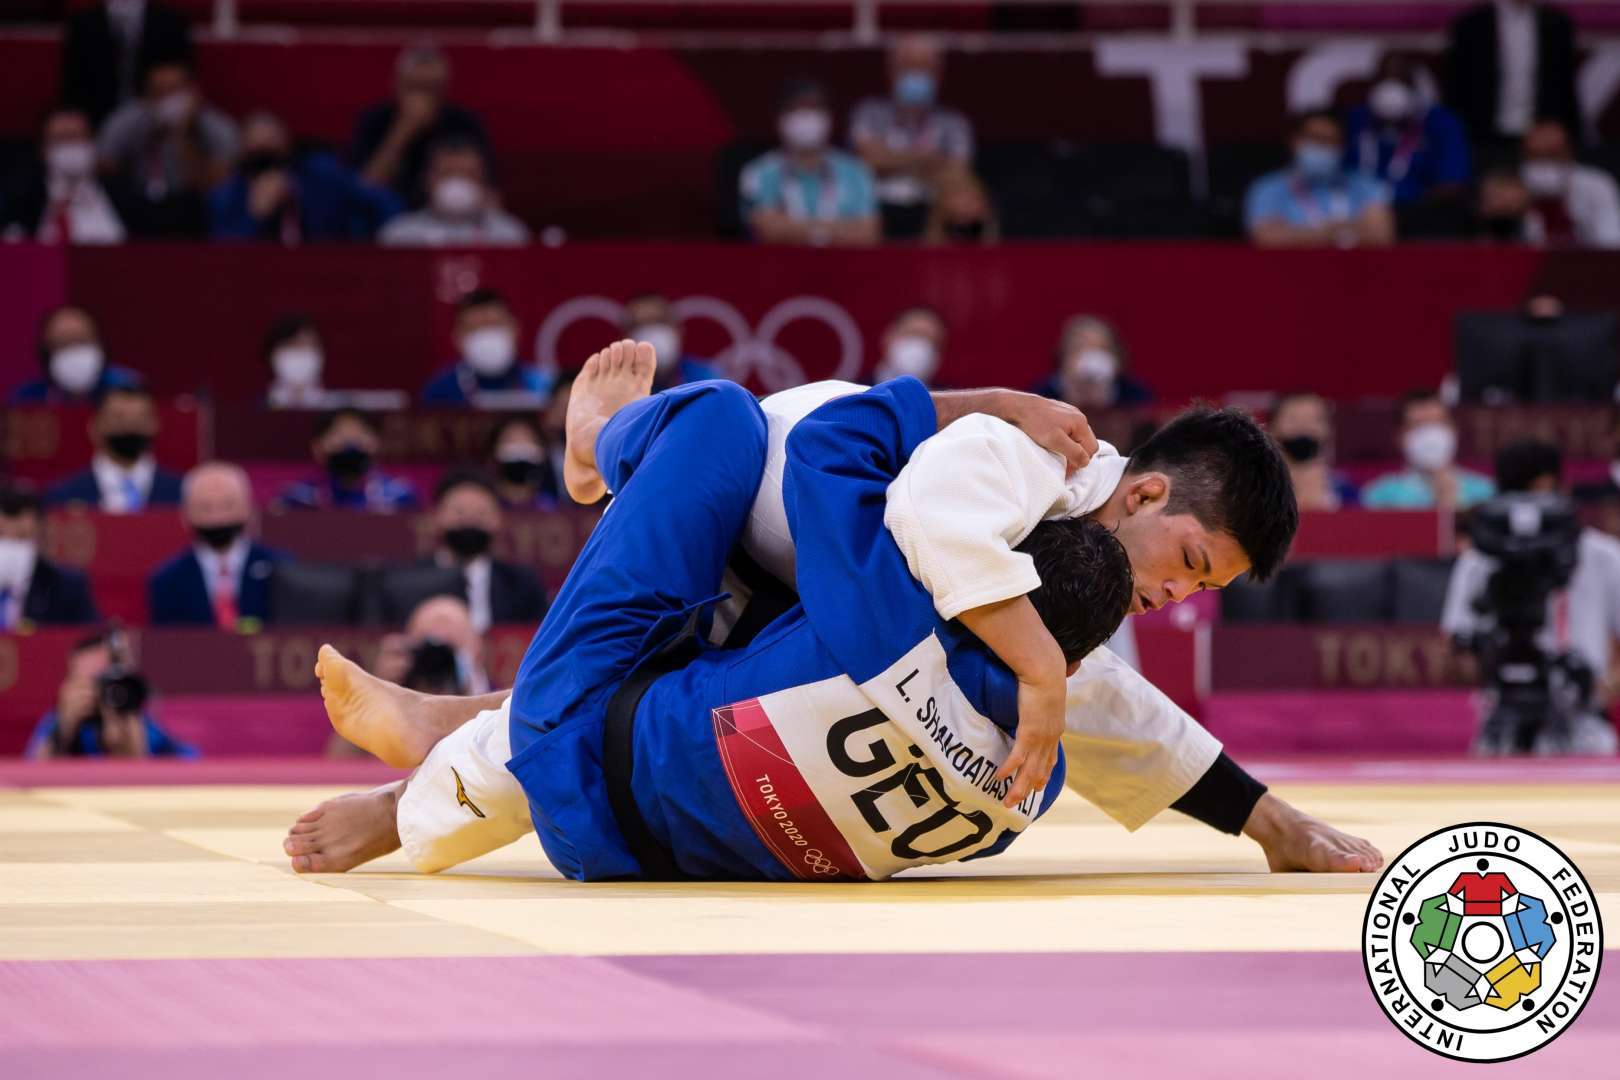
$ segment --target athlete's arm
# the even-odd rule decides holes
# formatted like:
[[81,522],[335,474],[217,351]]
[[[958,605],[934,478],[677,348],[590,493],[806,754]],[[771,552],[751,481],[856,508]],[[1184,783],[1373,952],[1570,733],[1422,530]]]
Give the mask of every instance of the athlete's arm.
[[942,430],[967,415],[980,414],[996,417],[1020,429],[1038,445],[1064,459],[1069,473],[1085,466],[1098,451],[1098,442],[1083,412],[1068,403],[1018,391],[994,388],[956,391],[934,391],[931,395],[936,410],[938,430]]

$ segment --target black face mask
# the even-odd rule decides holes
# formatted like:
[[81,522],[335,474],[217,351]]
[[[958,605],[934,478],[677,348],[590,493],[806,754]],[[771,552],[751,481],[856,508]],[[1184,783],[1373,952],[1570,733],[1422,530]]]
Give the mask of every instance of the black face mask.
[[193,532],[200,542],[217,551],[223,551],[231,546],[242,533],[245,527],[243,521],[221,525],[194,527]]
[[444,543],[455,556],[462,559],[471,559],[479,557],[489,550],[494,537],[490,531],[474,526],[463,526],[446,530],[443,535]]
[[124,463],[134,463],[144,456],[152,444],[152,435],[136,432],[120,432],[105,436],[105,441],[108,451],[113,458]]
[[253,179],[267,172],[285,168],[288,164],[286,156],[272,151],[263,151],[246,155],[240,160],[238,169],[246,179]]
[[540,470],[540,463],[525,459],[511,459],[499,462],[499,474],[504,482],[516,486],[532,486],[537,484]]
[[353,445],[342,447],[328,455],[326,462],[327,471],[333,479],[341,484],[351,484],[362,479],[370,471],[372,459],[370,452]]
[[1284,453],[1290,460],[1302,464],[1313,460],[1318,457],[1322,449],[1321,441],[1313,436],[1301,435],[1285,439],[1279,440],[1279,444]]
[[982,239],[985,226],[982,220],[962,223],[950,223],[945,225],[944,232],[948,239],[960,242],[976,242]]
[[1484,225],[1488,234],[1498,240],[1509,241],[1517,240],[1520,236],[1522,228],[1520,219],[1513,217],[1490,217],[1484,219]]

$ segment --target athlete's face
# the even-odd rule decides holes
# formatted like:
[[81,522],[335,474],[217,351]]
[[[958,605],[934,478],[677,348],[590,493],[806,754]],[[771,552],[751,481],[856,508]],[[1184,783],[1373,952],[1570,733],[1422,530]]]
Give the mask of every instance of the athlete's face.
[[1136,614],[1176,602],[1206,588],[1222,588],[1250,567],[1247,557],[1232,536],[1206,528],[1190,513],[1166,514],[1170,480],[1160,472],[1129,478],[1124,508],[1115,530],[1131,561],[1135,592],[1129,613]]

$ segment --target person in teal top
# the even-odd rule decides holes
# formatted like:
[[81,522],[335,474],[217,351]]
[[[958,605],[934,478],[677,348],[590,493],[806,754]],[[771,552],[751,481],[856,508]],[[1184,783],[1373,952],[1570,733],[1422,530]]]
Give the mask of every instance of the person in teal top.
[[786,85],[777,118],[782,147],[757,157],[743,168],[739,181],[740,212],[755,238],[763,242],[814,245],[861,245],[878,243],[880,233],[875,184],[868,166],[856,156],[829,147],[833,119],[826,90],[817,83],[798,81]]
[[1360,171],[1350,171],[1344,167],[1344,128],[1335,114],[1328,110],[1308,112],[1295,122],[1292,166],[1260,177],[1249,187],[1245,202],[1245,226],[1252,242],[1261,247],[1386,246],[1395,241],[1395,226],[1388,185]]
[[1362,490],[1361,504],[1368,509],[1405,510],[1438,509],[1462,511],[1495,495],[1495,484],[1489,477],[1456,466],[1457,434],[1448,408],[1435,390],[1422,389],[1407,393],[1401,403],[1400,446],[1408,468],[1376,478]]

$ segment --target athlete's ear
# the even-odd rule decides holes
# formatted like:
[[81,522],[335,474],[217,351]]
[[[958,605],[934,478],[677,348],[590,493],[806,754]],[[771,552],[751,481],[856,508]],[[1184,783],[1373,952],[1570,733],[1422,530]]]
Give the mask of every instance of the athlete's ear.
[[1161,505],[1167,500],[1169,488],[1169,479],[1165,474],[1158,472],[1149,472],[1130,479],[1127,489],[1125,508],[1127,514],[1134,514],[1148,508]]

